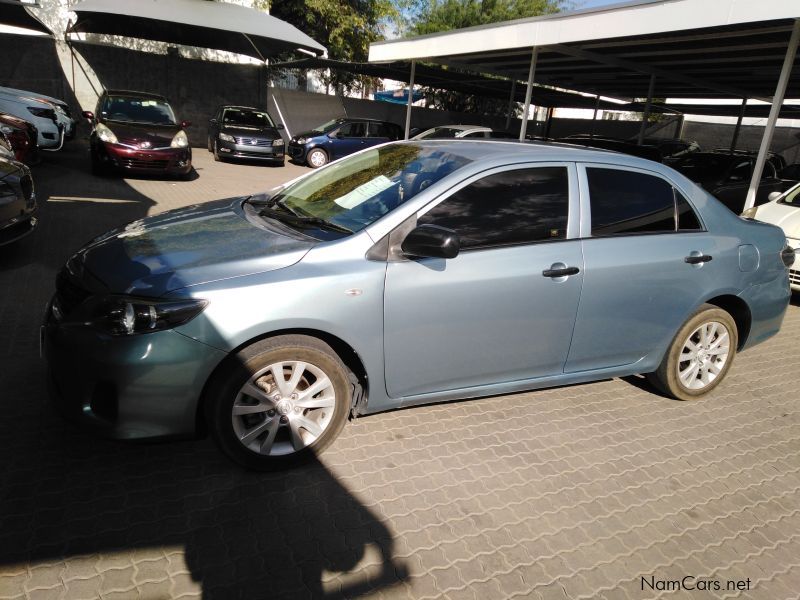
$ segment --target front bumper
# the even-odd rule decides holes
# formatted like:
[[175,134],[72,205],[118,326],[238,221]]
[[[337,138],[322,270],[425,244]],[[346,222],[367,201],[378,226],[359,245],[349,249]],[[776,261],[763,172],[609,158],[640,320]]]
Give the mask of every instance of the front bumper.
[[285,157],[285,145],[271,146],[271,140],[253,140],[257,143],[245,143],[231,142],[218,139],[217,142],[219,152],[221,156],[256,160],[265,160],[279,162],[283,162]]
[[51,396],[62,415],[105,436],[121,439],[185,436],[196,434],[198,401],[208,377],[224,357],[225,353],[171,330],[133,336],[113,337],[81,324],[54,323],[49,306],[41,334],[42,353],[47,362]]
[[287,147],[287,153],[291,160],[301,163],[304,163],[309,149],[306,145],[301,145],[290,143]]
[[99,163],[125,172],[149,174],[187,175],[191,170],[191,148],[170,148],[149,150],[129,148],[121,145],[98,142],[95,149],[96,159]]

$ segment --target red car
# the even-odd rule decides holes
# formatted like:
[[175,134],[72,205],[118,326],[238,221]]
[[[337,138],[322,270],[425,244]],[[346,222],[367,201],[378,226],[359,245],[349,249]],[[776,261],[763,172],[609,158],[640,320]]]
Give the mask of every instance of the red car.
[[147,174],[158,174],[185,177],[192,173],[191,150],[185,128],[191,124],[187,121],[177,122],[172,108],[163,96],[142,92],[108,90],[103,93],[98,101],[96,113],[84,112],[83,116],[89,120],[92,126],[90,137],[90,151],[92,171],[97,174],[110,171]]
[[4,134],[11,144],[16,160],[30,165],[37,161],[38,155],[38,147],[37,142],[38,136],[38,132],[35,126],[24,120],[5,113],[0,113],[0,131]]

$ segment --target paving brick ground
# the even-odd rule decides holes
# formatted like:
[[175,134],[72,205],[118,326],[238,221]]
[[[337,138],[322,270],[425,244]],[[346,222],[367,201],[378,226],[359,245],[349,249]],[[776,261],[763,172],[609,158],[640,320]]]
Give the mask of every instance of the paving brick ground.
[[[19,246],[0,250],[0,598],[291,598],[367,596],[377,598],[729,598],[776,600],[800,598],[800,403],[798,396],[800,301],[792,306],[779,336],[738,357],[729,378],[709,400],[683,404],[654,395],[637,377],[401,411],[364,418],[352,423],[319,463],[282,474],[243,473],[220,456],[209,440],[127,445],[93,438],[60,421],[47,406],[43,364],[38,360],[37,325],[57,269],[77,246],[110,227],[169,208],[259,190],[306,171],[302,168],[215,164],[202,149],[195,156],[199,178],[189,182],[101,179],[89,176],[81,141],[34,170],[42,206],[42,229]],[[720,591],[676,592],[669,583],[687,576],[720,582]],[[749,590],[726,590],[727,581],[740,582]]]

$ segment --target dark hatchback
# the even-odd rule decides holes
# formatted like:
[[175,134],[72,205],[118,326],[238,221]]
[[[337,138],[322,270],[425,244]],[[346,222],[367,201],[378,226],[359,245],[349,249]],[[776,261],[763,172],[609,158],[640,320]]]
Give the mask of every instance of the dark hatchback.
[[305,163],[314,168],[320,167],[331,161],[372,146],[403,138],[403,131],[398,125],[389,122],[366,119],[348,118],[336,118],[310,131],[292,137],[288,147],[289,158],[298,163]]
[[230,106],[226,105],[218,108],[213,118],[209,120],[207,141],[208,151],[212,152],[216,161],[232,158],[263,160],[283,165],[285,154],[285,143],[279,130],[285,129],[282,124],[276,124],[268,113],[251,107]]
[[37,224],[36,212],[37,208],[33,182],[30,171],[24,164],[10,158],[0,151],[0,245],[10,243],[19,239],[32,232]]
[[178,122],[170,105],[163,96],[142,92],[107,90],[101,96],[97,104],[96,113],[84,112],[83,116],[89,120],[92,126],[90,137],[90,151],[92,170],[95,174],[111,171],[134,173],[178,176],[185,177],[192,171],[191,154],[188,137],[184,129],[190,125],[188,121]]

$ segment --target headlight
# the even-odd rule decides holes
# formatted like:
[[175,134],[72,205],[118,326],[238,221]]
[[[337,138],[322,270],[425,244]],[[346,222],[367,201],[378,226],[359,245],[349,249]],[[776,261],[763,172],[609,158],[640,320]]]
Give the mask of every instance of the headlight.
[[115,134],[105,125],[101,123],[98,123],[95,130],[98,137],[101,141],[115,144],[119,142]]
[[303,145],[309,141],[309,139],[304,137],[300,137],[295,140],[297,144]]
[[106,296],[88,300],[81,318],[87,324],[114,336],[141,334],[168,329],[184,324],[198,315],[207,305],[207,301],[193,299],[173,301],[155,301],[119,296]]
[[224,133],[220,132],[222,133],[219,133],[219,139],[226,142],[235,143],[235,138],[232,136],[228,134]]
[[180,130],[174,137],[169,147],[176,148],[184,148],[188,147],[189,143],[188,137],[184,130]]
[[758,209],[758,207],[751,207],[746,209],[741,213],[742,218],[743,217],[749,219],[754,219],[757,213]]
[[278,139],[274,139],[272,143],[272,146],[280,146],[284,145],[284,140],[281,138],[276,138]]

